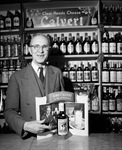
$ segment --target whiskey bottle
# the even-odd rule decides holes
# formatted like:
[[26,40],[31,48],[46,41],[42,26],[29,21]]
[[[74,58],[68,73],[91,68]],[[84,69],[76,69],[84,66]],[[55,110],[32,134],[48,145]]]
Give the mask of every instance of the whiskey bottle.
[[72,63],[71,61],[71,64],[69,72],[69,77],[72,82],[76,82],[77,77],[76,76],[76,66],[73,61]]
[[5,18],[5,30],[9,30],[13,28],[13,15],[8,9],[7,14]]
[[117,104],[117,108],[116,108],[118,112],[122,112],[122,93],[121,88],[122,87],[118,86],[116,100]]
[[82,62],[78,62],[77,73],[76,78],[77,76],[77,82],[83,82],[83,77],[84,73],[83,70],[83,66]]
[[115,93],[113,87],[109,87],[109,111],[115,111],[116,109],[116,102]]
[[122,83],[122,62],[119,61],[117,64],[117,83]]
[[85,62],[84,73],[84,82],[91,82],[91,71],[89,67],[89,62]]
[[1,58],[5,56],[4,45],[4,36],[0,36],[0,56]]
[[111,4],[109,7],[108,19],[109,25],[112,25],[110,26],[115,25],[115,10],[113,5]]
[[102,76],[102,82],[108,83],[109,81],[109,66],[107,61],[104,61],[103,63]]
[[91,104],[91,110],[94,111],[99,111],[99,102],[98,93],[98,89],[95,87],[93,92]]
[[7,60],[4,60],[3,64],[2,75],[2,83],[8,83],[8,71]]
[[62,55],[65,55],[67,52],[67,43],[66,45],[67,40],[66,42],[65,39],[64,34],[61,34],[61,40],[59,44],[59,48]]
[[69,55],[74,54],[74,44],[72,34],[73,33],[69,33],[69,39],[67,43],[67,54]]
[[122,11],[120,5],[117,5],[116,10],[115,17],[115,21],[117,26],[121,26],[122,24]]
[[60,136],[66,136],[68,133],[68,118],[65,111],[65,103],[61,102],[59,102],[59,113],[57,119],[58,119],[57,123],[58,121],[58,125],[57,134]]
[[108,8],[104,3],[103,5],[101,15],[101,21],[103,25],[108,25]]
[[111,32],[108,34],[110,35],[109,38],[109,54],[116,54],[116,43],[115,39],[114,34],[115,33]]
[[13,18],[13,29],[19,29],[20,27],[20,12],[17,10],[15,10],[15,14]]
[[88,33],[85,33],[85,38],[83,42],[83,53],[86,54],[90,54],[90,39],[89,41]]
[[117,41],[116,39],[117,43],[116,44],[117,50],[117,54],[120,54],[121,56],[122,52],[122,36],[120,32],[119,32],[116,37]]
[[117,81],[117,73],[116,66],[115,62],[111,61],[110,64],[110,82],[113,83],[111,82],[116,83]]
[[63,72],[63,77],[69,78],[69,71],[67,63],[65,62],[62,72]]
[[82,46],[82,42],[80,38],[80,34],[78,32],[76,35],[75,48],[75,54],[82,54],[83,53]]
[[109,106],[108,108],[109,104],[109,100],[107,87],[103,87],[102,100],[102,111],[107,112],[109,111]]
[[51,45],[52,49],[52,54],[54,55],[58,55],[59,53],[59,44],[57,34],[54,34],[54,36],[53,41]]
[[2,15],[0,15],[0,30],[4,30],[5,28],[5,17]]
[[11,75],[15,72],[14,65],[14,59],[13,61],[11,58],[9,67],[8,72],[8,79],[10,79]]
[[102,42],[102,53],[107,54],[109,53],[109,46],[108,37],[106,32],[103,33]]
[[92,35],[91,48],[91,53],[94,54],[98,54],[99,49],[98,51],[99,48],[98,47],[98,42],[96,38],[96,34],[95,31]]
[[92,64],[91,72],[91,76],[92,82],[98,82],[99,80],[99,73],[97,65],[97,63],[93,61]]

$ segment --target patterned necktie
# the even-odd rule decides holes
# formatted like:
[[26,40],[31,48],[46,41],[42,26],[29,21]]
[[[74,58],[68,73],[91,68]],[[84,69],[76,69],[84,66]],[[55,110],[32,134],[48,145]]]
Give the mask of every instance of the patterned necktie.
[[38,68],[40,69],[39,77],[43,84],[44,81],[43,70],[43,68],[42,67]]

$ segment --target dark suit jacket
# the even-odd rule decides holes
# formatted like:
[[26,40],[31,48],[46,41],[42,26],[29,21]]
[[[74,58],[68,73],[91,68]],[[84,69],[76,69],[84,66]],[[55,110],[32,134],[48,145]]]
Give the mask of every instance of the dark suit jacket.
[[[46,66],[46,81],[48,80],[47,84],[44,86],[40,79],[38,77],[31,65],[28,65],[28,66],[19,71],[15,72],[11,77],[8,84],[7,97],[5,109],[5,117],[6,121],[9,125],[16,133],[21,134],[22,132],[23,126],[26,120],[27,121],[36,120],[35,101],[35,97],[40,97],[45,96],[45,89],[47,89],[48,93],[50,93],[58,91],[63,91],[64,89],[64,84],[62,75],[61,70],[53,66]],[[20,106],[21,114],[22,115],[18,115],[17,110],[18,112]]]

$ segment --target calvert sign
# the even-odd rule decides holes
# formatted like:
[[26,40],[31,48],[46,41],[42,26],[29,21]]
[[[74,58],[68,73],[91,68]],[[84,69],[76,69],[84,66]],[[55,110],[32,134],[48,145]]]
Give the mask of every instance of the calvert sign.
[[96,9],[95,7],[79,7],[77,8],[55,8],[41,9],[43,8],[35,9],[26,9],[26,17],[28,17],[32,19],[33,20],[34,28],[47,27],[66,27],[81,26],[85,26],[90,24],[90,20],[91,16],[95,13]]

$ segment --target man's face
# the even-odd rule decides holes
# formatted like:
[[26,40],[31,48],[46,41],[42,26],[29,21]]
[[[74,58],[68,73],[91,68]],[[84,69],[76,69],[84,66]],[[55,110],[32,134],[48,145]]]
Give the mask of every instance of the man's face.
[[32,56],[34,62],[38,65],[42,64],[43,65],[46,61],[48,57],[49,53],[49,42],[47,38],[43,36],[39,35],[35,37],[34,37],[31,42],[30,47],[30,52]]

